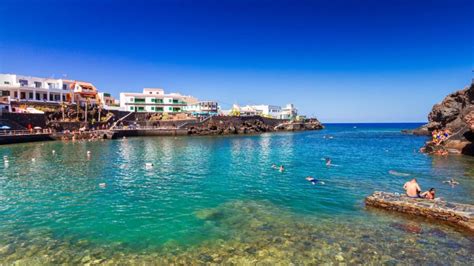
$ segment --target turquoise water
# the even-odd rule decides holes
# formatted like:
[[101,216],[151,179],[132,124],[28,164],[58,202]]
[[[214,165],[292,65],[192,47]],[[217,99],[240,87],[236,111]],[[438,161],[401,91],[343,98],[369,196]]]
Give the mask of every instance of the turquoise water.
[[[274,262],[312,263],[331,262],[368,263],[428,263],[435,260],[441,264],[468,263],[473,261],[474,238],[461,230],[427,220],[413,218],[365,208],[363,198],[375,190],[402,192],[402,184],[412,177],[416,177],[424,190],[434,186],[439,196],[448,200],[474,204],[474,158],[461,156],[433,157],[416,152],[427,139],[401,134],[399,130],[418,126],[414,124],[331,124],[321,131],[224,137],[161,137],[89,142],[53,142],[20,144],[0,147],[0,156],[8,156],[8,163],[0,164],[0,261],[31,263],[116,263],[120,262],[181,263],[237,263]],[[453,188],[441,182],[449,178],[456,178],[461,184]],[[310,174],[326,184],[313,185],[304,179]],[[331,157],[335,167],[325,167],[324,157]],[[272,168],[272,164],[284,165],[286,170],[282,173]],[[390,170],[407,176],[389,174]],[[146,167],[145,163],[154,163],[153,167]]]

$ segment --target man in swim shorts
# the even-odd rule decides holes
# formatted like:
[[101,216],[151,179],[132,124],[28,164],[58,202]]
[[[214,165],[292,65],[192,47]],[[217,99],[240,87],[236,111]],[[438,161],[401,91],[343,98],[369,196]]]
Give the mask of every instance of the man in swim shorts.
[[417,181],[414,177],[412,180],[405,183],[403,187],[406,191],[407,196],[413,198],[420,198],[419,192],[420,194],[421,190],[421,189],[417,182]]

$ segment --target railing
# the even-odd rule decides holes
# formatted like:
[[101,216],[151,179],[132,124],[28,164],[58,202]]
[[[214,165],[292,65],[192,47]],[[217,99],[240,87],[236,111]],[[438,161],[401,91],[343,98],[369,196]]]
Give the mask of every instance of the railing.
[[116,121],[114,123],[109,129],[114,129],[117,125],[118,123],[122,121],[127,117],[134,113],[135,112],[129,112],[129,114],[128,114]]
[[29,135],[48,134],[50,134],[50,132],[48,132],[41,130],[32,130],[34,131],[26,130],[1,130],[0,128],[0,136],[14,136]]
[[113,130],[173,130],[180,129],[180,127],[174,126],[159,126],[157,127],[149,126],[141,127],[143,126],[138,127],[130,126],[124,126],[120,127],[116,126],[118,127],[113,128]]

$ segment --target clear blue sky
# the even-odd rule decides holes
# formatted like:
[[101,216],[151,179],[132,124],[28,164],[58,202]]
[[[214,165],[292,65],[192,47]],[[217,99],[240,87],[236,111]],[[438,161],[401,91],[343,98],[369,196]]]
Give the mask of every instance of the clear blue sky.
[[101,91],[108,91],[117,96],[120,91],[139,91],[144,87],[162,87],[167,90],[191,94],[202,99],[216,99],[226,108],[232,103],[249,104],[276,104],[295,103],[302,113],[316,116],[324,122],[365,122],[424,121],[433,104],[440,101],[447,94],[471,83],[473,63],[474,9],[471,0],[446,0],[348,1],[332,0],[308,1],[250,0],[183,1],[104,1],[43,1],[0,0],[0,72],[59,78],[66,74],[68,78],[93,82]]

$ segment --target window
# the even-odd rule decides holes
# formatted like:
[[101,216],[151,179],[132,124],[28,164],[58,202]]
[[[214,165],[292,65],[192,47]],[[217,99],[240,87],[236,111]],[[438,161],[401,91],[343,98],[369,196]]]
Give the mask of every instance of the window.
[[132,111],[134,111],[134,106],[131,106],[130,109]]
[[34,82],[35,86],[35,88],[41,88],[42,85],[41,82]]
[[151,107],[151,110],[154,111],[155,109],[155,107]]
[[54,95],[52,94],[50,94],[49,100],[52,101],[54,101]]
[[55,101],[60,101],[60,95],[55,95],[54,97]]
[[10,96],[10,91],[2,91],[1,95],[4,96]]
[[161,112],[163,112],[163,107],[158,107],[157,106],[156,111]]
[[33,92],[29,92],[29,99],[33,99],[34,97]]
[[6,85],[10,85],[10,82],[6,81],[4,81],[5,86]]
[[20,86],[28,86],[28,81],[26,80],[21,79],[19,80]]
[[54,88],[54,84],[52,83],[48,83],[48,87],[49,89],[53,89]]
[[135,98],[135,103],[145,103],[145,98]]
[[63,90],[67,90],[67,86],[68,88],[67,84],[63,84]]
[[36,99],[37,100],[41,100],[40,95],[40,93],[36,93],[35,97],[36,96],[35,100]]
[[20,92],[20,99],[26,99],[26,93],[24,92]]
[[48,98],[47,99],[47,94],[45,94],[47,93],[43,94],[43,100],[47,100]]
[[144,107],[138,107],[138,111],[144,111]]
[[14,94],[14,98],[18,98],[18,92],[15,91]]
[[66,96],[64,94],[62,97],[62,101],[66,101]]

